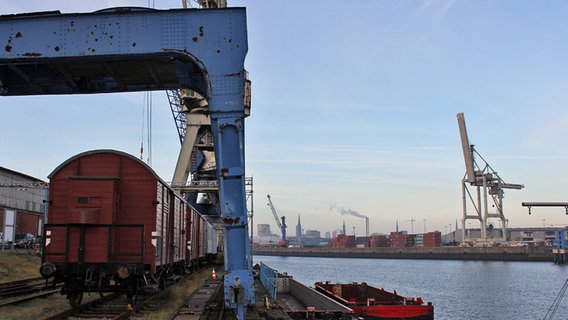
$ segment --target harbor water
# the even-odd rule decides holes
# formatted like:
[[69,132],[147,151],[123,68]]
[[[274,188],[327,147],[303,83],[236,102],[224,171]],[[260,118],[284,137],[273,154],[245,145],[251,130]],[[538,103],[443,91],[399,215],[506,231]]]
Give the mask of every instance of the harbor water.
[[[498,262],[443,260],[415,260],[322,258],[300,257],[254,256],[254,263],[264,263],[280,272],[285,272],[304,284],[312,287],[316,281],[347,282],[366,282],[371,285],[409,297],[421,297],[424,301],[433,303],[436,320],[450,319],[543,319],[566,281],[568,276],[568,267],[545,262]],[[568,296],[561,301],[554,319],[568,319]]]

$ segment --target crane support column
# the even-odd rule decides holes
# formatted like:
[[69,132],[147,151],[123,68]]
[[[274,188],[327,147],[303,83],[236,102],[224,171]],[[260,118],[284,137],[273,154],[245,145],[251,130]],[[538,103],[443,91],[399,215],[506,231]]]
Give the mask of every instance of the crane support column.
[[[250,247],[248,239],[248,219],[246,205],[244,161],[244,108],[239,109],[232,102],[236,100],[214,95],[210,101],[211,124],[216,152],[215,155],[218,173],[222,218],[225,231],[225,249],[231,254],[225,257],[225,263],[226,273],[224,278],[225,298],[225,304],[237,310],[238,319],[244,319],[245,306],[254,304],[254,280],[252,276],[252,265]],[[236,76],[238,83],[244,83],[244,75]]]
[[187,121],[187,128],[184,135],[182,145],[174,172],[172,183],[174,187],[179,185],[183,186],[187,183],[190,171],[191,159],[192,152],[199,129],[203,125],[210,125],[210,120],[208,114],[193,114],[188,116]]

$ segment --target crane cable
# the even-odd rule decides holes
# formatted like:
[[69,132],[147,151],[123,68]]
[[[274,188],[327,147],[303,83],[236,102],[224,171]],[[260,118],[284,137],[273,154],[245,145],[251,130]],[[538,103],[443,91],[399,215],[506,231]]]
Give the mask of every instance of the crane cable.
[[140,153],[140,160],[143,160],[144,146],[144,141],[145,123],[145,104],[144,106],[145,98],[145,94],[144,97],[142,111],[141,132],[141,136]]
[[146,103],[147,113],[147,121],[148,127],[147,132],[148,154],[147,161],[146,161],[148,165],[152,165],[152,125],[153,105],[152,92],[147,92],[147,99]]
[[568,288],[568,279],[567,279],[560,291],[558,295],[556,297],[551,306],[548,310],[543,320],[552,319],[553,319],[554,316],[559,307],[562,300]]
[[[152,92],[148,91],[144,93],[143,101],[142,116],[141,143],[140,148],[140,159],[143,160],[144,156],[144,135],[146,126],[147,124],[147,135],[148,153],[147,164],[151,166],[152,148]],[[155,0],[148,0],[147,8],[155,8]]]
[[148,165],[151,165],[152,159],[152,127],[153,105],[152,92],[148,92],[150,91],[144,93],[142,113],[142,123],[141,136],[140,155],[140,159],[144,161],[144,141],[146,137],[148,150],[147,153],[147,159],[146,161]]

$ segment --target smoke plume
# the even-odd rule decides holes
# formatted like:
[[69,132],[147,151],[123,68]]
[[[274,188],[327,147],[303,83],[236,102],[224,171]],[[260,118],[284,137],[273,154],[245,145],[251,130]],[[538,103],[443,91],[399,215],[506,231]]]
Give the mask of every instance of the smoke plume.
[[350,209],[346,209],[342,207],[338,207],[338,206],[334,204],[330,204],[330,211],[336,211],[340,213],[342,215],[349,215],[361,218],[366,218],[368,217],[364,215],[357,212],[357,211]]

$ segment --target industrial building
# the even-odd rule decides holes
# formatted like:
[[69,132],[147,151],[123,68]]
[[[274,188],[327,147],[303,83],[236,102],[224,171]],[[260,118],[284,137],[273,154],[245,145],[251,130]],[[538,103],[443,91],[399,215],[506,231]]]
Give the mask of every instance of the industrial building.
[[[556,231],[560,229],[567,229],[564,227],[518,227],[516,228],[506,228],[506,238],[509,243],[538,243],[551,244],[556,238]],[[482,235],[480,228],[469,228],[464,231],[460,229],[451,232],[443,236],[442,239],[443,243],[447,244],[452,243],[460,243],[465,242],[461,235],[466,234],[465,241],[475,242],[481,239]],[[503,236],[502,229],[498,228],[485,230],[488,243],[502,243],[504,238]]]
[[257,232],[259,237],[267,236],[271,236],[274,234],[271,232],[270,225],[268,224],[258,224],[257,227]]
[[47,183],[34,177],[2,167],[0,167],[0,231],[2,234],[3,242],[13,241],[16,234],[21,233],[32,233],[34,236],[41,235],[46,212]]

